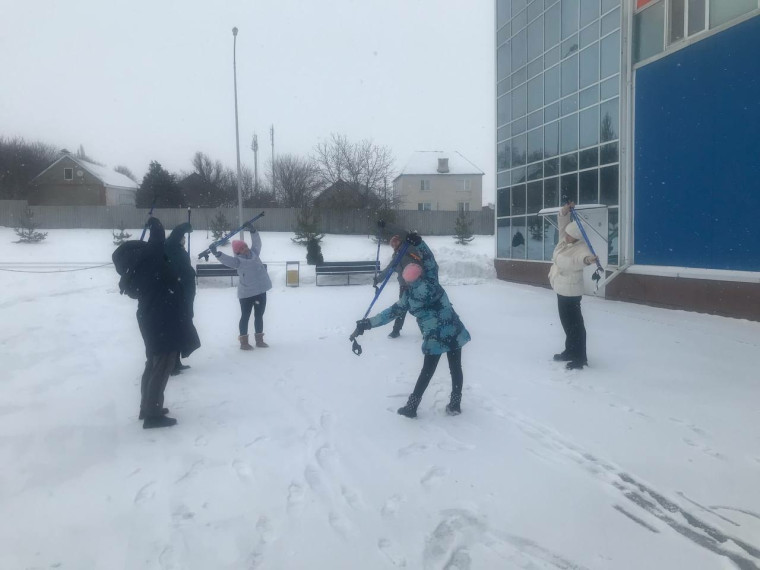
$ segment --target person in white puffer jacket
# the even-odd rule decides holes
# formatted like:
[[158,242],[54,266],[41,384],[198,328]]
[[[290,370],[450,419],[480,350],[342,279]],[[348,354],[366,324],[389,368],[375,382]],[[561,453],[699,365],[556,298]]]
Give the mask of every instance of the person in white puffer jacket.
[[232,240],[232,248],[235,256],[231,257],[218,251],[213,245],[209,248],[221,263],[229,267],[237,269],[239,278],[238,283],[238,296],[241,308],[241,317],[239,323],[239,334],[240,350],[253,350],[249,342],[248,328],[251,312],[254,312],[254,322],[256,347],[265,348],[270,346],[264,342],[263,317],[266,307],[267,297],[266,292],[272,288],[272,283],[265,266],[260,258],[262,244],[260,235],[253,227],[246,227],[251,233],[251,248],[243,240]]
[[567,361],[566,369],[581,369],[588,364],[586,349],[586,331],[581,310],[581,302],[583,294],[583,275],[585,266],[595,263],[597,258],[591,254],[588,246],[582,238],[581,230],[575,221],[571,220],[570,209],[574,207],[574,203],[570,202],[558,213],[559,241],[553,253],[549,278],[552,289],[557,293],[560,320],[566,335],[565,351],[554,355],[554,361]]

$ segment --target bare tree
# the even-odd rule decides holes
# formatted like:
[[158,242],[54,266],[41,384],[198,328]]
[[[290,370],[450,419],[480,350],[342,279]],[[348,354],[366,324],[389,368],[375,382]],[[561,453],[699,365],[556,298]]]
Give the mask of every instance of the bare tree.
[[84,147],[80,144],[75,155],[77,159],[93,164],[100,166],[105,166],[103,163],[99,162],[86,154]]
[[193,157],[192,162],[194,172],[198,174],[204,181],[217,186],[221,186],[224,182],[226,174],[224,165],[218,160],[214,161],[209,156],[199,150]]
[[[319,172],[316,166],[311,160],[288,154],[282,154],[275,158],[274,165],[274,173],[276,181],[274,192],[278,202],[282,207],[304,208],[309,206],[320,186]],[[272,182],[270,173],[267,177],[270,187]]]
[[55,146],[40,142],[28,142],[20,137],[10,138],[0,137],[0,199],[27,199],[29,194],[31,180],[33,179],[48,167],[58,158],[59,153]]
[[121,165],[117,165],[119,166],[114,167],[114,171],[123,175],[127,177],[138,184],[139,182],[135,176],[132,172],[128,167]]
[[344,135],[333,133],[328,140],[318,143],[314,150],[314,156],[313,160],[317,166],[321,182],[325,186],[333,185],[340,181],[346,182],[358,191],[371,193],[389,203],[392,198],[386,190],[393,174],[393,168],[394,158],[390,147],[378,145],[371,140],[365,139],[359,142],[352,142]]

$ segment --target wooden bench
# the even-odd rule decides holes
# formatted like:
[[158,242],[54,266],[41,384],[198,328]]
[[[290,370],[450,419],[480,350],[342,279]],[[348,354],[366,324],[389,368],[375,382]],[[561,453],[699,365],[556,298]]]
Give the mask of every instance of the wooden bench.
[[200,277],[215,277],[222,276],[224,277],[229,276],[231,285],[233,285],[233,277],[237,276],[237,270],[234,268],[230,268],[220,263],[198,263],[195,268],[196,274],[196,283]]
[[[345,275],[347,279],[346,285],[350,285],[350,276],[362,274],[375,274],[379,269],[379,264],[374,261],[341,261],[337,262],[326,262],[318,263],[315,267],[315,281],[317,286],[320,286],[319,277],[332,276],[341,276]],[[333,283],[333,285],[339,285],[342,283]]]

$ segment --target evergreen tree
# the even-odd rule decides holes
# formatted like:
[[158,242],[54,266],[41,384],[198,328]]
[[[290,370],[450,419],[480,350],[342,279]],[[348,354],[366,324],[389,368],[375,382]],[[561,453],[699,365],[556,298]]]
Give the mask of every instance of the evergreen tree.
[[221,210],[218,210],[217,213],[210,223],[210,227],[212,232],[212,236],[215,242],[220,239],[229,232],[230,223],[226,218],[224,214]]
[[15,243],[34,243],[46,240],[47,232],[38,232],[35,230],[39,227],[33,220],[34,214],[32,210],[29,206],[26,206],[24,213],[20,216],[18,226],[14,227],[15,232],[19,238]]
[[314,210],[307,208],[302,208],[297,217],[295,232],[295,237],[291,239],[293,242],[307,247],[307,264],[312,265],[323,262],[320,242],[324,238],[324,234],[319,231],[319,218]]
[[471,221],[465,212],[460,212],[456,220],[455,231],[454,237],[457,244],[466,245],[474,239],[471,229]]
[[125,225],[122,219],[119,224],[118,228],[119,232],[117,235],[116,230],[111,231],[114,239],[112,243],[116,246],[119,246],[130,238],[132,234],[125,231]]
[[154,198],[156,207],[163,208],[167,208],[186,207],[185,201],[174,175],[165,170],[157,161],[152,161],[147,172],[144,177],[141,185],[136,194],[136,207],[141,208],[148,208],[153,204]]

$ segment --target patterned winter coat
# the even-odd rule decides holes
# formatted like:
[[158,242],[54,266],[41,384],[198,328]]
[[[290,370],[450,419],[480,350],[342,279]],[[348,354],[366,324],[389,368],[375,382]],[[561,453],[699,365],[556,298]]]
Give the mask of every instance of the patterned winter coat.
[[398,302],[369,320],[373,328],[392,322],[407,311],[415,317],[423,337],[422,352],[426,354],[441,354],[462,348],[472,338],[455,311],[444,290],[438,282],[438,267],[434,257],[423,241],[417,248],[422,256],[423,274],[418,280],[408,285]]

